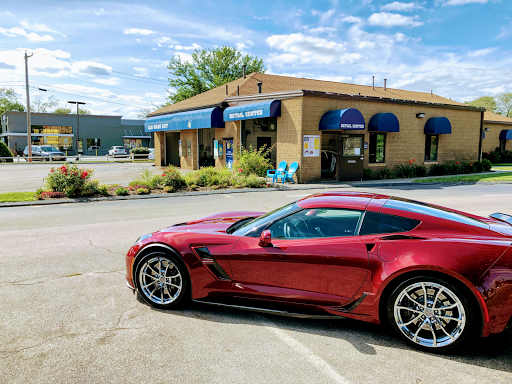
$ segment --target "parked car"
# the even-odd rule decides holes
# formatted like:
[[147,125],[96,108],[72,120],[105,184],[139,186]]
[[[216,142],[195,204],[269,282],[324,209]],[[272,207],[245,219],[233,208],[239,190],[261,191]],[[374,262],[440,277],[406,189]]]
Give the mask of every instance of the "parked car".
[[110,156],[127,156],[128,154],[126,150],[123,146],[113,146],[109,149],[108,154]]
[[88,147],[88,150],[91,151],[100,150],[100,146],[97,146],[96,145]]
[[[33,160],[49,161],[51,157],[51,160],[61,161],[65,161],[66,157],[65,153],[51,146],[43,145],[42,146],[36,145],[32,145],[32,156],[37,157]],[[28,151],[29,147],[27,145],[23,152],[23,156],[28,156]]]
[[353,192],[326,192],[310,196],[268,213],[256,212],[225,212],[193,221],[178,224],[139,238],[127,253],[126,260],[128,286],[138,291],[143,300],[157,308],[173,310],[189,298],[197,302],[291,316],[325,318],[347,317],[374,323],[386,323],[406,342],[422,350],[440,352],[457,347],[479,335],[486,336],[502,332],[511,321],[512,309],[512,216],[501,214],[481,217],[429,204],[391,196]]
[[148,159],[153,160],[155,159],[154,148],[149,148],[149,150]]

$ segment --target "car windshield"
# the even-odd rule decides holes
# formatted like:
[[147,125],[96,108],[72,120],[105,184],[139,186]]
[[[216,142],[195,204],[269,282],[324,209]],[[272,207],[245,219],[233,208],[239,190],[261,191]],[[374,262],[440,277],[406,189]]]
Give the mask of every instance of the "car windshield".
[[45,152],[58,152],[58,150],[53,147],[49,147],[50,146],[46,147],[41,147],[41,150]]
[[253,237],[259,235],[260,229],[267,226],[276,219],[287,214],[292,212],[298,209],[297,203],[291,203],[283,207],[277,209],[248,222],[237,228],[232,234],[238,236],[248,236]]

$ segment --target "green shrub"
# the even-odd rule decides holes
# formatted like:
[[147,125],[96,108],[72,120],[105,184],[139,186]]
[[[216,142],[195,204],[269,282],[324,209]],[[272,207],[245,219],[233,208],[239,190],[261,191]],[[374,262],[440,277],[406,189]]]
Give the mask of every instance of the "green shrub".
[[476,160],[473,164],[473,170],[475,173],[479,173],[483,171],[483,166],[481,162],[477,161]]
[[137,148],[134,148],[130,149],[130,153],[135,154],[149,154],[149,149],[146,147],[141,147]]
[[153,190],[151,189],[156,189],[157,187],[163,183],[163,177],[159,175],[153,174],[153,172],[149,170],[146,170],[138,176],[140,177],[133,182],[137,182],[140,185],[146,185],[148,189]]
[[377,176],[378,179],[392,179],[393,177],[394,176],[392,171],[388,168],[383,168],[378,171]]
[[488,172],[490,171],[492,167],[492,162],[487,159],[483,159],[482,162],[482,169],[484,172]]
[[137,179],[135,180],[130,182],[128,185],[130,188],[135,189],[142,187],[147,188],[149,188],[147,184],[143,181]]
[[429,170],[429,174],[434,176],[438,176],[447,175],[448,173],[448,168],[446,164],[432,164]]
[[97,184],[93,182],[88,182],[84,187],[81,193],[82,196],[89,196],[97,194],[99,192],[98,188],[98,184]]
[[368,168],[365,168],[363,171],[363,180],[371,180],[373,177],[372,170]]
[[174,192],[174,187],[170,186],[165,186],[163,189],[165,192],[170,193]]
[[422,177],[426,176],[427,172],[427,170],[426,166],[422,165],[418,166],[419,165],[415,165],[415,171],[416,177]]
[[136,191],[137,194],[140,195],[149,194],[149,189],[145,188],[138,188]]
[[162,175],[161,174],[162,181],[161,183],[165,186],[172,186],[176,190],[177,190],[185,186],[185,179],[180,172],[179,168],[172,166],[164,169]]
[[59,167],[51,168],[50,172],[46,178],[44,178],[47,189],[54,192],[63,192],[69,196],[80,195],[82,192],[86,184],[90,182],[93,172],[92,170],[83,168],[78,168],[77,165],[71,165],[66,163]]
[[411,164],[401,164],[396,166],[395,170],[395,174],[397,178],[411,178],[416,176],[415,169],[415,167]]
[[128,190],[126,188],[122,187],[118,187],[115,191],[116,194],[120,196],[124,196],[128,195]]
[[98,184],[98,192],[102,195],[108,195],[108,185],[104,184],[100,184],[99,186]]
[[257,188],[265,186],[265,182],[260,179],[260,177],[255,174],[251,174],[247,176],[241,176],[240,180],[240,184],[242,187],[251,188]]
[[499,152],[499,148],[497,148],[498,150],[491,151],[489,152],[485,152],[482,154],[483,158],[484,159],[489,160],[492,164],[496,164],[502,162],[502,154],[500,150]]
[[235,158],[236,160],[233,166],[233,170],[242,170],[240,173],[247,176],[251,174],[255,174],[262,177],[266,175],[267,170],[275,168],[271,165],[270,156],[272,149],[265,146],[262,146],[258,151],[251,146],[247,149],[242,147],[240,151],[236,153]]
[[12,155],[11,150],[7,146],[1,139],[0,142],[0,157],[8,157],[8,159],[0,159],[0,163],[12,163]]

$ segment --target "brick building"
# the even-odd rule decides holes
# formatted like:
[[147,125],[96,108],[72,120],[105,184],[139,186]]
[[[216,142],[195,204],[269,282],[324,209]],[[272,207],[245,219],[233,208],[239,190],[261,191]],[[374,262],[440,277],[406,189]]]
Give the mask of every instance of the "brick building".
[[[175,165],[187,169],[196,169],[201,166],[214,165],[218,167],[229,165],[232,159],[232,149],[236,153],[240,146],[258,148],[264,145],[272,147],[271,160],[275,164],[285,160],[289,166],[293,161],[300,164],[296,174],[299,182],[310,182],[322,179],[357,180],[362,178],[364,167],[375,171],[414,161],[420,165],[479,158],[483,141],[484,109],[472,107],[434,94],[377,87],[255,73],[229,83],[154,112],[146,120],[145,131],[155,133],[155,156],[157,165]],[[497,126],[497,122],[488,122]]]
[[487,111],[484,114],[484,129],[482,149],[483,152],[488,152],[494,150],[498,147],[502,150],[512,150],[512,118],[507,117]]

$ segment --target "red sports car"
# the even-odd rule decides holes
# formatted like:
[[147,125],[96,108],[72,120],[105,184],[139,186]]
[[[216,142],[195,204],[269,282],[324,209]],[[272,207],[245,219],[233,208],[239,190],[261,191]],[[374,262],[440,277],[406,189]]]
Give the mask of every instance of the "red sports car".
[[387,323],[408,343],[426,351],[443,351],[460,345],[472,337],[500,333],[507,327],[512,314],[512,217],[504,214],[494,214],[486,218],[420,202],[378,194],[328,192],[313,195],[268,213],[254,212],[226,212],[195,221],[178,224],[138,239],[126,256],[128,285],[139,292],[143,299],[152,306],[164,309],[174,308],[188,298],[200,302],[292,316],[320,318],[342,316],[374,323]]

